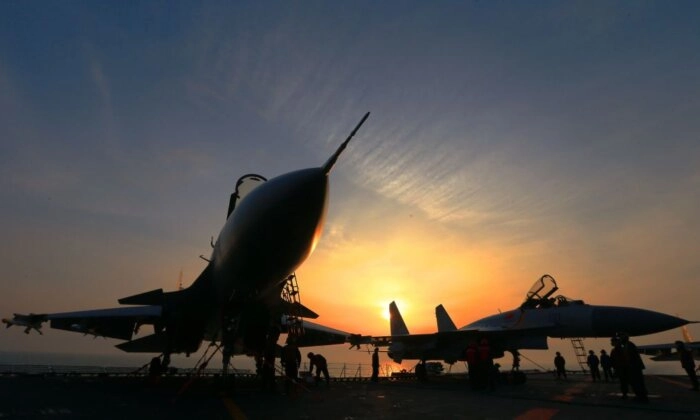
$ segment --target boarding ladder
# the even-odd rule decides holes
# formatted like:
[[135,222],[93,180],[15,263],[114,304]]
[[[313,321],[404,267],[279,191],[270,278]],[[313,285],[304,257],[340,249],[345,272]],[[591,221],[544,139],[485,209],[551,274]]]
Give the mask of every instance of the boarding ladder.
[[287,278],[284,285],[281,296],[283,300],[287,302],[290,310],[286,317],[286,321],[288,332],[290,336],[300,337],[304,333],[301,314],[301,310],[300,293],[295,273],[291,273]]
[[571,338],[571,341],[577,360],[582,372],[585,373],[588,371],[587,366],[587,354],[583,342],[583,338]]

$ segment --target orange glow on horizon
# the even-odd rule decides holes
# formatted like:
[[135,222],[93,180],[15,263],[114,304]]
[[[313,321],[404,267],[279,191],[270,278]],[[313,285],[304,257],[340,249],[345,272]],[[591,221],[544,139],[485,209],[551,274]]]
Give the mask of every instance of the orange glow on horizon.
[[[321,315],[317,322],[348,332],[369,335],[388,335],[390,330],[388,306],[391,301],[395,301],[410,333],[427,333],[436,331],[435,308],[438,304],[444,304],[456,324],[464,325],[478,318],[495,313],[499,307],[511,307],[503,301],[507,296],[506,288],[501,286],[495,294],[494,284],[516,287],[520,296],[530,285],[530,279],[520,283],[494,281],[501,270],[502,259],[493,257],[503,255],[503,251],[466,245],[448,233],[421,225],[414,217],[410,225],[375,231],[385,233],[359,240],[345,241],[337,247],[326,245],[322,239],[318,249],[297,272],[302,290],[302,303]],[[521,302],[513,302],[511,306],[516,306]]]

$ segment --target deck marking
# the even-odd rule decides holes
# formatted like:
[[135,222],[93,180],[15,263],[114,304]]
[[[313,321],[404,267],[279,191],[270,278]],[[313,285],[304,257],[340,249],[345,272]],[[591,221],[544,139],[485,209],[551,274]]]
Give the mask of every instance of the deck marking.
[[543,420],[547,420],[553,418],[561,410],[552,408],[533,408],[518,416],[514,417],[515,420],[536,420],[534,419]]
[[239,407],[229,398],[225,396],[222,400],[231,418],[235,420],[248,420],[247,416],[243,413]]
[[679,381],[672,379],[659,376],[656,376],[655,378],[662,381],[680,386],[687,387],[691,385],[688,383]]
[[585,387],[586,387],[586,383],[578,383],[571,385],[564,389],[561,394],[554,395],[552,398],[553,401],[566,402],[571,402],[576,395],[582,394]]

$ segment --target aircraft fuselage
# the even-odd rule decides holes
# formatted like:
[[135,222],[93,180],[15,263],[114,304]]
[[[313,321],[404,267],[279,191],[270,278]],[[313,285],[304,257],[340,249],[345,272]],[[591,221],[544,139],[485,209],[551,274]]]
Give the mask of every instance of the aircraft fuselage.
[[296,270],[311,253],[321,235],[327,204],[328,179],[321,168],[311,168],[288,173],[274,178],[259,186],[245,197],[231,214],[223,227],[215,244],[211,259],[213,285],[218,303],[224,304],[237,298],[246,298],[253,294],[266,293],[282,285],[287,276]]
[[637,336],[655,333],[678,327],[687,323],[687,321],[674,316],[644,309],[629,307],[601,306],[574,303],[566,306],[530,309],[516,309],[481,319],[460,329],[483,329],[491,331],[495,329],[501,329],[514,332],[527,330],[530,334],[539,332],[543,335],[560,338],[583,337],[610,337],[619,332],[624,332],[631,336]]

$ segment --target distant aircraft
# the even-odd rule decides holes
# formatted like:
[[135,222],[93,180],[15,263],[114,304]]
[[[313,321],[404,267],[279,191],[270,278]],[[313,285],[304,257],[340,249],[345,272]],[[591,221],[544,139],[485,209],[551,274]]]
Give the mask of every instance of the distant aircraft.
[[[676,345],[675,343],[666,343],[662,344],[640,345],[636,346],[640,354],[649,355],[651,360],[656,361],[674,361],[678,362],[680,360]],[[683,342],[686,349],[689,349],[692,353],[695,360],[700,360],[700,342],[693,340],[686,326],[682,326],[682,330]]]
[[587,305],[581,300],[573,300],[562,296],[550,297],[558,288],[553,277],[545,274],[537,280],[526,296],[525,302],[518,308],[484,318],[458,329],[442,305],[436,306],[438,332],[430,334],[410,334],[394,301],[390,305],[390,336],[380,337],[351,336],[350,344],[370,343],[376,346],[388,346],[388,356],[398,364],[403,360],[441,360],[449,364],[466,360],[465,351],[469,345],[479,343],[483,338],[488,341],[492,358],[502,358],[507,350],[515,356],[521,349],[548,349],[547,338],[611,337],[618,332],[625,332],[631,336],[636,336],[660,332],[687,324],[687,320],[661,313],[637,308]]
[[[300,319],[319,316],[300,304],[294,272],[312,252],[320,237],[327,208],[328,176],[341,153],[369,116],[368,111],[347,138],[321,167],[305,169],[283,174],[268,181],[260,175],[246,175],[240,178],[230,199],[226,221],[213,247],[207,266],[192,284],[185,289],[169,292],[159,289],[120,299],[119,304],[134,306],[63,313],[16,315],[10,320],[3,319],[4,324],[26,327],[26,333],[33,329],[39,331],[43,323],[49,321],[52,328],[126,340],[116,346],[125,352],[142,352],[163,353],[166,364],[171,353],[191,353],[197,351],[203,340],[220,343],[224,356],[224,368],[232,354],[247,354],[261,357],[265,349],[276,342],[281,332],[298,334]],[[329,333],[341,333],[339,337],[331,338],[324,336],[319,342],[327,344],[335,340],[342,343],[345,339],[341,332],[309,323],[308,328],[320,327],[313,337]],[[143,325],[153,325],[153,334],[141,338],[131,339]],[[241,191],[255,184],[246,194]],[[306,338],[306,345],[317,344]]]

